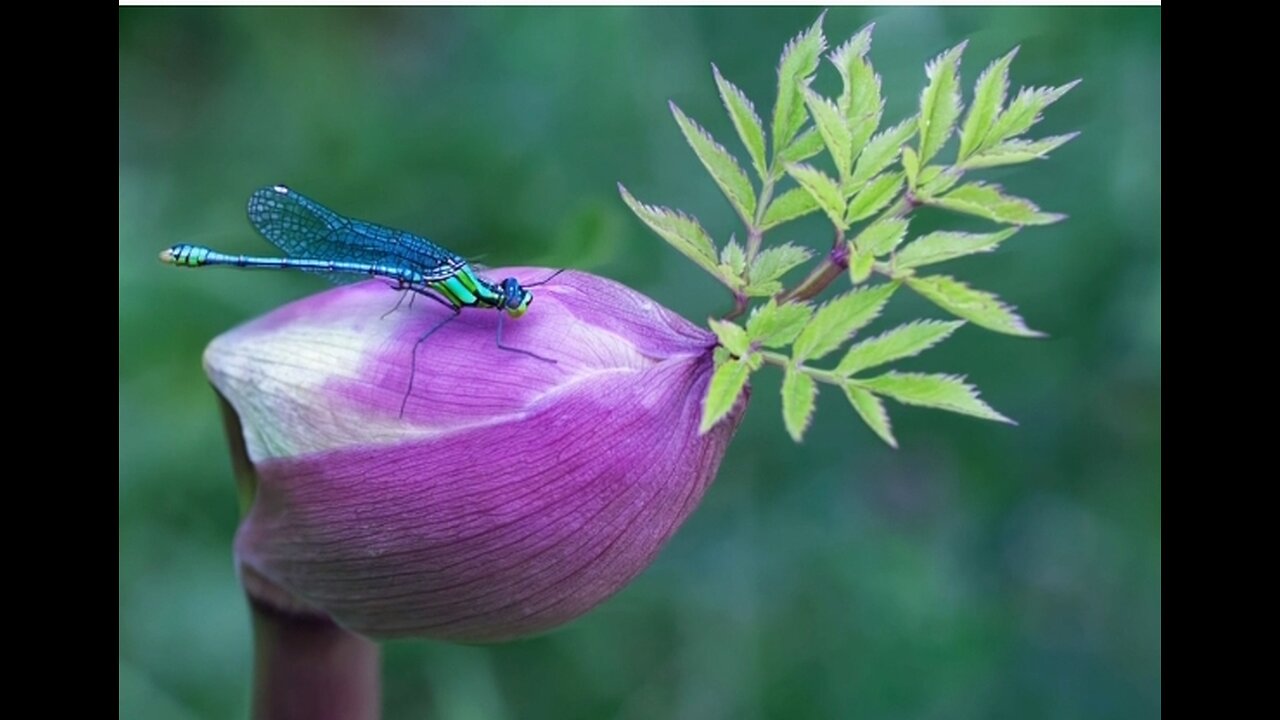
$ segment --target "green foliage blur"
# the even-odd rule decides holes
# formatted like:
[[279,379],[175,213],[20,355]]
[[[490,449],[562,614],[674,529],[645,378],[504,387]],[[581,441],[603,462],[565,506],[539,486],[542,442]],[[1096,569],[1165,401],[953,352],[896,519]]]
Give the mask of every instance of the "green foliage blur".
[[[805,443],[796,446],[780,426],[779,372],[757,373],[750,412],[701,508],[641,578],[594,612],[548,636],[490,648],[401,641],[385,645],[385,713],[387,718],[1150,718],[1161,711],[1160,322],[1160,12],[1159,8],[833,8],[824,25],[834,45],[874,19],[873,62],[884,78],[887,125],[915,111],[927,59],[969,37],[962,73],[967,101],[978,70],[1019,43],[1012,86],[1085,82],[1048,110],[1039,135],[1084,131],[1049,160],[980,174],[1070,220],[1021,232],[994,254],[956,263],[965,279],[1014,303],[1047,340],[1009,338],[970,327],[904,369],[966,373],[996,409],[1021,423],[1010,427],[890,404],[901,449],[892,451],[853,415],[838,392],[823,393]],[[647,230],[617,197],[619,179],[647,201],[689,209],[722,244],[738,221],[686,144],[666,105],[669,98],[744,158],[715,89],[711,61],[766,113],[773,103],[777,54],[819,11],[809,8],[674,8],[120,9],[120,311],[119,656],[121,718],[238,718],[247,716],[252,637],[230,550],[238,509],[217,406],[201,370],[200,351],[218,332],[327,285],[304,274],[180,270],[157,263],[156,253],[175,242],[197,242],[231,252],[274,253],[244,219],[245,199],[258,186],[285,182],[343,212],[419,232],[483,263],[567,266],[613,276],[697,321],[730,308],[727,292]],[[821,217],[790,224],[774,237],[826,251],[831,236]],[[902,317],[946,317],[917,298],[900,304]],[[827,95],[838,81],[828,66],[817,79]]]

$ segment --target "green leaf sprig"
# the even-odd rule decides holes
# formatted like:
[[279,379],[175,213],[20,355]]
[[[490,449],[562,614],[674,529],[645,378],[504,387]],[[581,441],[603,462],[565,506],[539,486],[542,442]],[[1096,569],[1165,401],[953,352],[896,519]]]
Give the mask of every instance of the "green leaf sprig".
[[[866,27],[826,56],[842,79],[840,95],[829,99],[810,87],[828,43],[822,29],[825,13],[785,46],[779,63],[777,93],[768,134],[754,103],[713,65],[712,72],[717,90],[749,160],[745,164],[674,103],[669,106],[680,130],[745,227],[745,245],[732,238],[720,248],[696,218],[674,209],[645,205],[619,184],[624,202],[658,235],[726,286],[733,293],[734,309],[709,325],[719,340],[715,369],[704,404],[701,427],[704,433],[727,415],[753,373],[768,364],[783,369],[783,420],[788,432],[798,443],[811,423],[819,384],[838,385],[859,417],[886,443],[897,446],[883,398],[1004,422],[1013,422],[981,400],[975,388],[959,376],[895,371],[884,366],[916,355],[947,339],[967,322],[1009,336],[1042,337],[996,295],[929,268],[963,256],[992,252],[1024,226],[1056,223],[1064,218],[988,183],[964,180],[971,171],[1043,159],[1078,133],[1034,139],[1024,138],[1048,107],[1080,81],[1053,88],[1024,88],[1009,102],[1009,70],[1018,48],[991,63],[978,77],[965,115],[960,71],[964,42],[930,60],[917,114],[883,129],[882,81],[869,60],[874,25]],[[764,233],[818,211],[833,225],[834,243],[804,279],[787,290],[783,278],[815,257],[811,249],[788,242],[765,247]],[[902,286],[920,295],[958,320],[918,319],[864,339],[861,335]],[[964,214],[1009,227],[982,233],[942,231],[911,237],[909,216],[920,205]],[[810,302],[838,278],[847,275],[853,288],[819,305]],[[953,162],[939,162],[952,136],[959,136]],[[843,349],[841,360],[830,369],[813,365]],[[825,150],[830,170],[812,161]],[[743,325],[734,321],[751,310]]]

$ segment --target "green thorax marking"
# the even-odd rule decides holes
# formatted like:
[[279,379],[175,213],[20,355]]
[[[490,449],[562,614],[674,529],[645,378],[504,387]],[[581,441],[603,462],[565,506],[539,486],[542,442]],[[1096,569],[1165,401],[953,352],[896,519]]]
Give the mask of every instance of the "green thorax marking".
[[430,287],[445,296],[448,301],[456,307],[472,307],[480,305],[496,308],[502,304],[502,296],[487,283],[476,276],[468,264],[457,271],[454,275],[441,281],[431,283]]

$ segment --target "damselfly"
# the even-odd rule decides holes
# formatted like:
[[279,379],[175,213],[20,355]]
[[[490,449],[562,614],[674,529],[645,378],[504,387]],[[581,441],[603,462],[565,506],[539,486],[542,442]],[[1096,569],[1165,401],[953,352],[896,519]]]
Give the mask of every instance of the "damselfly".
[[496,347],[547,362],[556,362],[529,351],[503,345],[502,337],[505,314],[517,319],[525,313],[534,297],[528,289],[546,283],[559,272],[539,282],[523,285],[513,276],[495,284],[477,275],[464,258],[418,235],[377,224],[346,217],[282,185],[256,190],[248,202],[248,218],[262,236],[289,256],[280,258],[224,254],[203,246],[179,243],[161,252],[160,259],[166,263],[184,267],[229,266],[245,268],[290,269],[318,273],[338,281],[347,275],[361,275],[391,280],[394,288],[426,296],[449,308],[453,313],[422,334],[413,346],[409,385],[400,407],[401,416],[413,385],[418,347],[467,307],[492,308],[506,313],[499,316]]

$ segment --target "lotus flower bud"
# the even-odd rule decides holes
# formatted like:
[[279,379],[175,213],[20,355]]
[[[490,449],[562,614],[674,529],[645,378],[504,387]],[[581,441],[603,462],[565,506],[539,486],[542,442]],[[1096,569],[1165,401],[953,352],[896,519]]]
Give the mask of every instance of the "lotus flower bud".
[[[411,391],[410,372],[418,339],[451,311],[423,298],[390,312],[397,298],[378,280],[342,287],[292,303],[216,338],[204,355],[207,375],[239,417],[246,453],[257,477],[256,493],[236,537],[236,556],[246,583],[255,577],[357,632],[374,637],[418,636],[471,642],[504,640],[539,633],[569,621],[611,596],[644,569],[697,505],[714,476],[745,407],[745,394],[729,418],[701,437],[697,432],[705,393],[713,371],[714,336],[631,289],[591,274],[568,272],[539,288],[526,317],[505,320],[502,344],[552,359],[554,363],[496,347],[498,312],[469,308],[418,346]],[[532,282],[550,274],[542,269],[516,267],[486,274]]]

